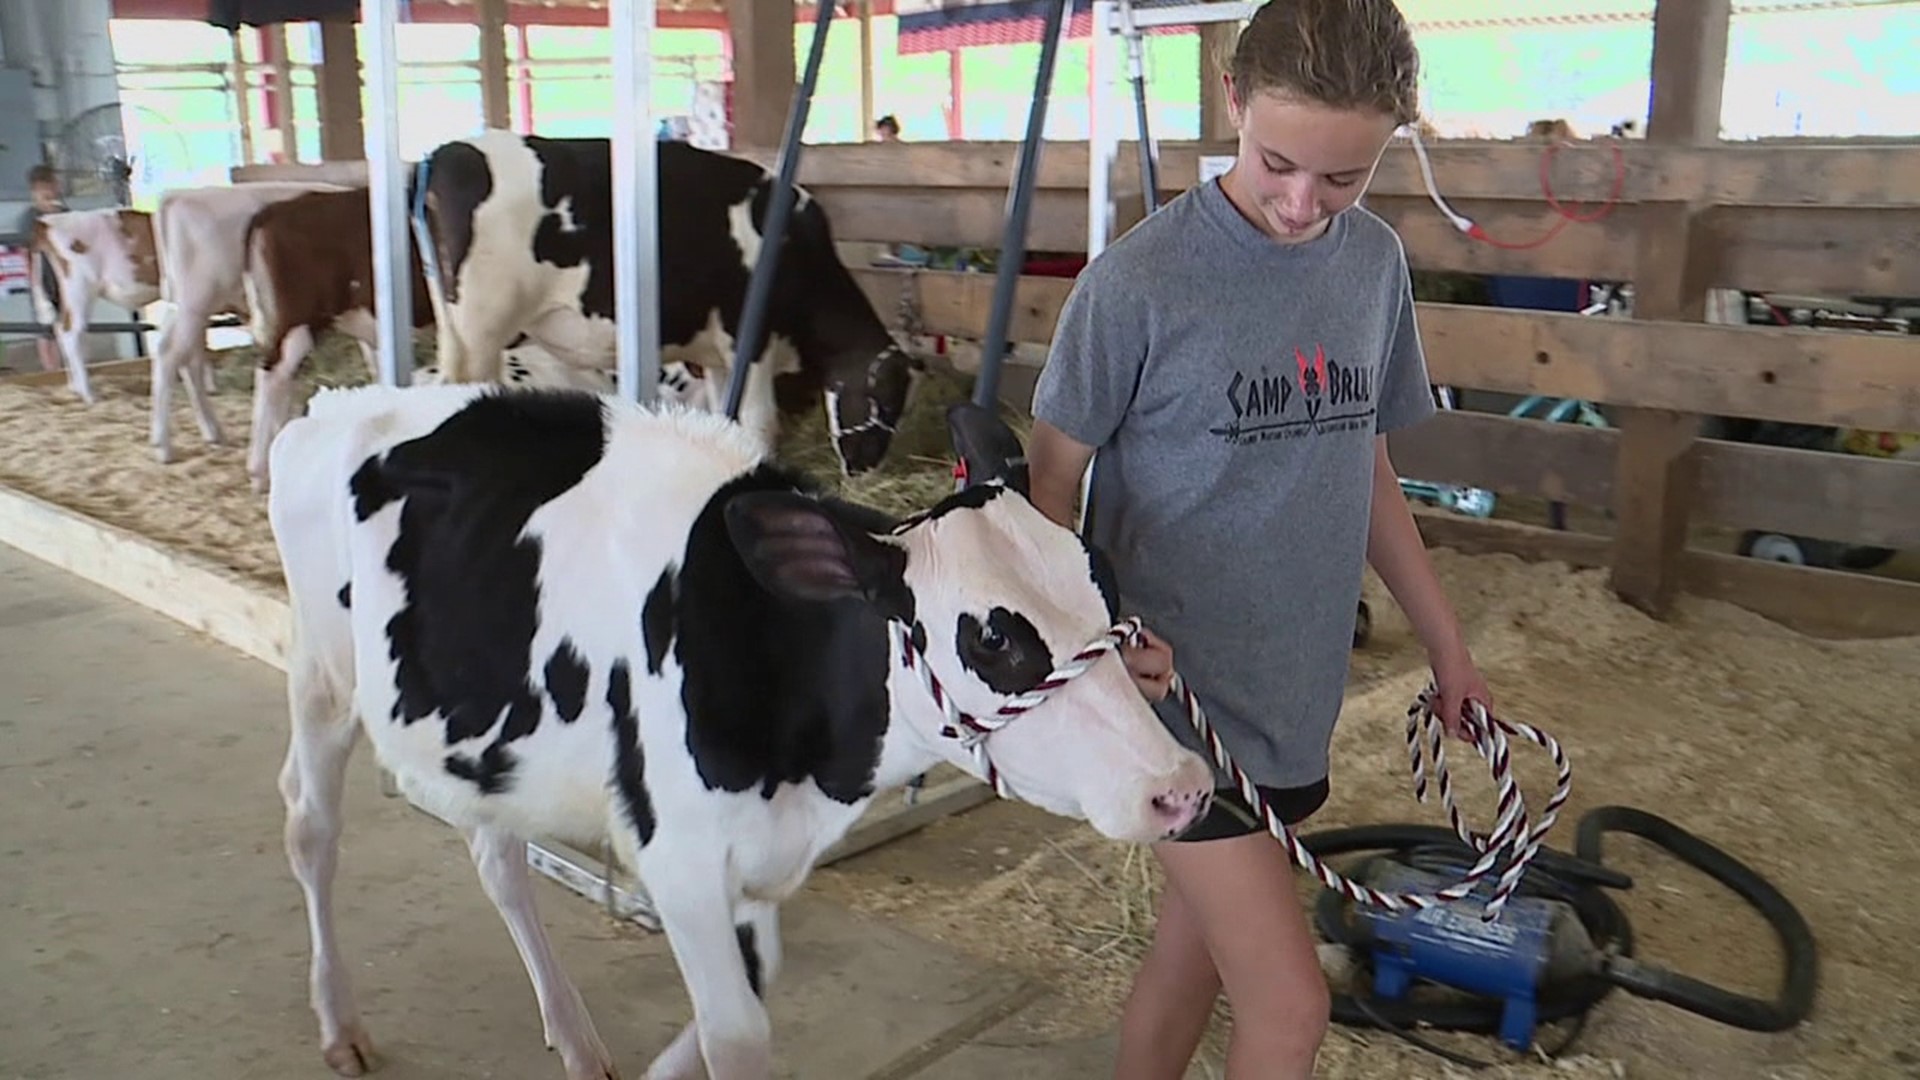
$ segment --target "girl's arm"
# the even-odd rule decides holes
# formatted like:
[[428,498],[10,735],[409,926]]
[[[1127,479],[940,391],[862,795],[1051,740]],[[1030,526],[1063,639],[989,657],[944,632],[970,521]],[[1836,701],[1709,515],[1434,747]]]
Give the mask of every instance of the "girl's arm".
[[1469,652],[1458,620],[1440,585],[1390,459],[1385,435],[1377,436],[1367,558],[1409,620],[1426,649],[1440,699],[1440,717],[1451,735],[1465,737],[1461,721],[1466,701],[1472,698],[1491,710],[1492,697]]
[[1094,455],[1094,449],[1074,439],[1044,420],[1036,420],[1027,450],[1032,503],[1045,515],[1065,528],[1076,528],[1076,509],[1083,476]]

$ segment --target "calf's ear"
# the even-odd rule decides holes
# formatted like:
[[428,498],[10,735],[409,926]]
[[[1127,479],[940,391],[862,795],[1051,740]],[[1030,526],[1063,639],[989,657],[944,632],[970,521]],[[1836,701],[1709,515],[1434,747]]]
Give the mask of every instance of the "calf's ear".
[[951,440],[962,470],[963,486],[970,487],[995,480],[1001,481],[1024,496],[1030,496],[1028,461],[1018,436],[1002,421],[994,410],[969,401],[955,404],[949,408],[947,416]]
[[748,492],[732,498],[726,506],[725,516],[730,538],[754,578],[770,592],[793,599],[815,601],[842,599],[878,600],[904,588],[905,552],[841,521],[830,507],[808,496],[790,492]]

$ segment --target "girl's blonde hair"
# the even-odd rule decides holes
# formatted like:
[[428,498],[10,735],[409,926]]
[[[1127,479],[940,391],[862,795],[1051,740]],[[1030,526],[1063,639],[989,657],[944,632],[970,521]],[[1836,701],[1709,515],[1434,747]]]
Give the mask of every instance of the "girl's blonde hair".
[[1392,0],[1270,0],[1260,8],[1239,36],[1229,66],[1236,97],[1243,106],[1257,93],[1270,92],[1341,109],[1372,109],[1392,116],[1398,125],[1418,120],[1418,53],[1410,29]]

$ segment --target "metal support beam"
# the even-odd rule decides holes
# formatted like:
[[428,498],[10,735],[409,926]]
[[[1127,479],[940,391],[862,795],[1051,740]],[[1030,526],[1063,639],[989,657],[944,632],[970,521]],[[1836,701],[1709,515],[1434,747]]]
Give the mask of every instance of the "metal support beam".
[[987,408],[996,408],[998,379],[1008,345],[1007,337],[1015,291],[1025,258],[1027,229],[1055,63],[1064,26],[1068,0],[1052,0],[1047,13],[1025,135],[1017,163],[1015,179],[1008,198],[1005,228],[999,254],[994,292],[973,399],[975,403]]
[[1135,105],[1138,147],[1145,213],[1150,215],[1158,209],[1159,172],[1157,166],[1157,151],[1152,139],[1148,110],[1144,53],[1144,35],[1138,30],[1132,0],[1119,0],[1119,15],[1122,34],[1126,39],[1129,76]]
[[363,0],[362,18],[366,26],[367,60],[365,74],[370,115],[366,119],[366,150],[373,253],[374,300],[376,309],[378,382],[388,386],[408,386],[413,371],[412,294],[410,283],[410,245],[404,164],[399,150],[397,25],[400,0]]
[[612,148],[615,313],[618,393],[631,402],[651,402],[657,392],[660,366],[658,147],[651,97],[651,38],[656,16],[653,0],[613,0],[608,14],[612,31],[615,103]]
[[750,363],[761,354],[766,336],[765,317],[778,259],[783,246],[788,218],[796,195],[794,185],[802,149],[802,138],[825,50],[829,26],[838,0],[816,0],[816,19],[806,64],[792,99],[783,138],[773,190],[761,229],[762,241],[741,314],[732,367],[723,410],[728,418],[737,420]]
[[1111,109],[1106,107],[1113,94],[1118,62],[1115,50],[1117,43],[1113,34],[1101,30],[1111,26],[1116,10],[1115,0],[1093,0],[1091,8],[1093,29],[1089,41],[1090,98],[1087,255],[1090,260],[1100,254],[1108,243],[1112,220],[1111,169],[1118,150],[1118,133]]
[[1246,2],[1199,3],[1142,10],[1134,13],[1134,25],[1142,30],[1176,26],[1201,25],[1250,19],[1265,2]]

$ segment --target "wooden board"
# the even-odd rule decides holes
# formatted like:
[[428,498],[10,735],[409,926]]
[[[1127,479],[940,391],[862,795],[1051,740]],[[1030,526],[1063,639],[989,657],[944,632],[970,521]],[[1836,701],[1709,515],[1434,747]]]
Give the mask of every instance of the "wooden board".
[[1845,455],[1787,448],[1703,440],[1697,446],[1695,512],[1700,519],[1737,528],[1762,530],[1899,549],[1920,549],[1920,462]]
[[[1849,638],[1920,636],[1920,584],[1887,578],[1810,568],[1690,549],[1683,554],[1683,585],[1688,594],[1729,602],[1808,634]],[[1468,554],[1507,553],[1532,561],[1559,561],[1581,569],[1609,565],[1611,545],[1606,537],[1559,531],[1505,521],[1472,519],[1441,512],[1415,510],[1420,528],[1430,546],[1451,548]]]
[[[1696,479],[1691,495],[1695,520],[1741,529],[1756,529],[1900,549],[1920,547],[1920,461],[1906,461],[1704,439],[1695,443]],[[1443,412],[1429,422],[1396,432],[1388,438],[1396,469],[1405,477],[1483,487],[1499,493],[1538,497],[1593,509],[1612,507],[1619,433],[1614,430],[1466,412]]]
[[[68,383],[68,374],[63,367],[54,371],[36,371],[0,376],[0,382],[37,387],[62,386]],[[150,368],[152,361],[146,357],[88,364],[87,369],[90,377],[139,372]]]
[[[1697,200],[1707,203],[1775,206],[1920,207],[1920,142],[1858,143],[1726,143],[1698,148],[1656,146],[1641,140],[1620,140],[1625,176],[1621,196],[1623,202]],[[936,188],[1008,188],[1020,145],[1015,142],[821,144],[807,147],[800,164],[799,182],[816,187],[912,185]],[[1549,147],[1540,141],[1442,139],[1427,144],[1437,184],[1448,200],[1542,200],[1541,162]],[[1547,173],[1555,195],[1566,203],[1595,202],[1605,197],[1614,185],[1613,140],[1595,140],[1555,151]],[[1197,183],[1199,158],[1234,154],[1232,142],[1160,142],[1161,190],[1172,195]],[[1373,196],[1426,198],[1426,191],[1410,141],[1396,138],[1384,154],[1369,190]],[[1088,175],[1087,143],[1048,140],[1039,163],[1037,187],[1086,192]],[[1111,177],[1115,188],[1138,187],[1137,146],[1123,141]],[[750,148],[735,152],[772,167],[778,160],[776,150]]]
[[[1704,220],[1699,242],[1712,285],[1778,291],[1835,291],[1879,295],[1920,295],[1920,211],[1770,207],[1721,209]],[[1568,222],[1540,246],[1515,250],[1470,238],[1456,229],[1425,197],[1370,194],[1365,203],[1399,232],[1411,266],[1418,270],[1535,275],[1612,280],[1632,279],[1640,207],[1621,207],[1595,223]],[[811,188],[828,212],[836,239],[998,249],[1002,238],[1007,193],[1000,189],[876,186]],[[1084,251],[1086,230],[1085,193],[1053,189],[1036,191],[1028,237],[1029,250]],[[1503,244],[1532,244],[1545,238],[1561,219],[1537,203],[1460,201],[1454,206]],[[1132,221],[1123,213],[1138,206],[1120,193],[1121,229]]]
[[[1433,382],[1468,388],[1575,398],[1618,405],[1897,431],[1920,430],[1920,337],[1776,328],[1640,321],[1422,302],[1418,316]],[[861,268],[853,272],[884,319],[894,322],[903,288],[920,311],[924,332],[977,339],[984,333],[994,282],[993,275]],[[1072,284],[1069,279],[1027,277],[1020,280],[1010,334],[1015,341],[1046,342]]]
[[1617,432],[1570,423],[1558,423],[1460,411],[1445,411],[1426,422],[1390,434],[1389,449],[1397,472],[1404,477],[1482,487],[1503,494],[1534,496],[1589,508],[1605,508],[1612,504]]
[[1920,429],[1920,337],[1630,320],[1456,305],[1422,303],[1419,324],[1428,350],[1431,377],[1436,383],[1524,394],[1537,393],[1629,406],[1896,431]]
[[364,160],[340,160],[315,163],[271,163],[236,166],[229,170],[230,182],[237,183],[287,181],[317,183],[330,183],[350,187],[364,187],[368,185],[368,166]]

